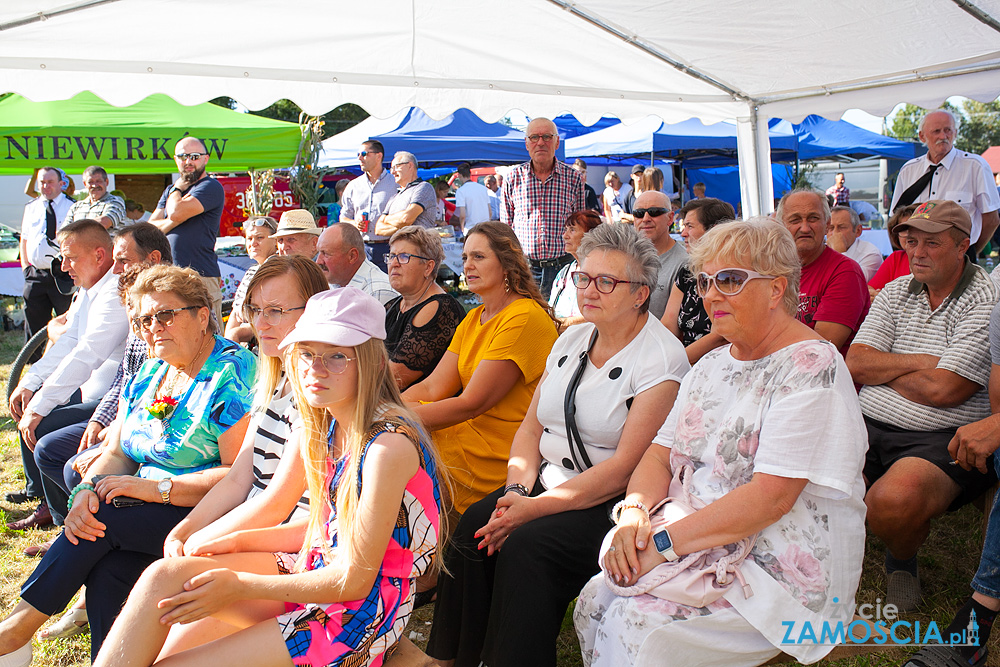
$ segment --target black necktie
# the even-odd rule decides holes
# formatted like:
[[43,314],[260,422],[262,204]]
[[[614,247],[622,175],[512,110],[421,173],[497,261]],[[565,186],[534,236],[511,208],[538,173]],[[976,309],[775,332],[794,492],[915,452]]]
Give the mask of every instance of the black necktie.
[[935,172],[939,165],[932,164],[922,176],[902,193],[893,212],[914,202],[918,196],[928,185],[931,181]]
[[56,236],[56,230],[57,222],[52,200],[46,200],[46,236],[50,241],[54,241]]

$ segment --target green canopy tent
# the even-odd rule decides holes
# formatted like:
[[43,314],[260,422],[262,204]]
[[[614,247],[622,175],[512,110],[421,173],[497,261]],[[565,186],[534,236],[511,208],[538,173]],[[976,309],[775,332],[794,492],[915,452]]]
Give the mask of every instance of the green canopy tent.
[[174,173],[177,169],[172,157],[174,144],[184,136],[191,135],[203,139],[212,158],[208,168],[214,172],[286,167],[291,166],[299,146],[300,132],[298,125],[229,110],[209,103],[185,107],[164,94],[155,94],[131,106],[114,107],[90,92],[81,92],[67,101],[33,102],[16,94],[0,101],[0,174],[28,174],[35,168],[52,164],[69,173],[79,173],[88,166],[98,164],[114,174]]

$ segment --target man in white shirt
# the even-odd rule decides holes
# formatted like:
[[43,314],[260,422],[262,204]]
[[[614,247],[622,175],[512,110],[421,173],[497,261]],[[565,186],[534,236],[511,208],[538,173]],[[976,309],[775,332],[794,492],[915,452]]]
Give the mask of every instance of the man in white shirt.
[[927,114],[921,121],[918,136],[929,150],[925,155],[907,162],[899,171],[890,209],[895,212],[901,206],[933,200],[952,200],[965,208],[972,218],[970,254],[973,258],[984,247],[1000,224],[1000,196],[994,183],[989,165],[981,156],[954,149],[954,143],[957,132],[957,121],[950,111],[939,109]]
[[63,193],[65,181],[60,171],[52,166],[39,169],[38,182],[41,195],[25,206],[22,220],[20,243],[20,259],[25,281],[24,296],[25,331],[26,341],[46,326],[52,317],[66,312],[70,305],[72,295],[62,293],[57,286],[52,270],[52,261],[58,256],[58,246],[54,238],[75,201]]
[[[111,237],[100,223],[92,220],[82,220],[66,226],[58,234],[63,266],[79,289],[68,312],[68,329],[22,379],[10,399],[10,413],[17,420],[21,439],[21,452],[27,483],[23,496],[27,499],[40,497],[43,491],[41,474],[32,453],[38,438],[55,430],[86,419],[86,410],[93,412],[98,402],[111,385],[122,358],[129,327],[125,311],[117,295],[117,281],[111,270],[113,262]],[[19,529],[48,525],[53,520],[44,499],[32,515],[9,526]]]
[[455,194],[455,202],[461,224],[463,235],[467,234],[471,228],[480,223],[491,219],[491,206],[490,189],[472,179],[470,163],[463,163],[457,167],[458,179],[461,183]]
[[326,276],[328,283],[334,288],[350,285],[359,289],[372,296],[384,305],[399,295],[390,285],[388,276],[366,258],[363,241],[359,231],[350,223],[339,223],[329,226],[320,236],[317,246],[318,252],[316,261]]
[[865,281],[871,281],[884,259],[876,246],[860,238],[863,230],[860,217],[854,209],[848,206],[835,206],[831,211],[831,218],[827,228],[827,245],[834,250],[856,261],[860,266],[865,275]]

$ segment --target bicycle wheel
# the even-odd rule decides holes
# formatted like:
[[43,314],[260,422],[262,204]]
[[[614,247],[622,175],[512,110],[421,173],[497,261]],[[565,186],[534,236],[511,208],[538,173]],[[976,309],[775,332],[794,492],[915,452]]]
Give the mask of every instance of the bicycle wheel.
[[7,382],[6,393],[8,405],[12,394],[17,387],[19,383],[25,367],[28,363],[28,361],[38,350],[43,349],[47,341],[48,331],[44,326],[42,329],[35,333],[32,337],[21,349],[11,366],[10,375]]

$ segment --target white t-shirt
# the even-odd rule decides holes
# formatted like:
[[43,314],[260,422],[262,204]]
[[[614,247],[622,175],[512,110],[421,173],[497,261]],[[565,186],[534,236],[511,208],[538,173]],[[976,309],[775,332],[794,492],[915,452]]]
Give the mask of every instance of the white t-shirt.
[[[594,466],[614,455],[633,397],[667,380],[680,381],[690,368],[683,346],[655,317],[649,315],[646,323],[634,339],[598,369],[588,360],[576,394],[576,424],[588,455]],[[586,323],[571,327],[558,338],[546,362],[547,376],[540,386],[537,416],[544,429],[539,442],[540,453],[546,463],[542,467],[540,478],[545,488],[552,489],[580,473],[574,467],[568,441],[563,408],[566,389],[579,364],[580,356],[588,347],[595,325]]]
[[491,220],[490,199],[490,190],[484,186],[474,181],[467,181],[456,191],[455,200],[456,207],[460,208],[464,207],[466,213],[464,228],[466,232],[478,223]]
[[857,238],[852,244],[843,254],[857,262],[864,273],[866,281],[870,281],[878,270],[884,260],[882,254],[874,244]]

